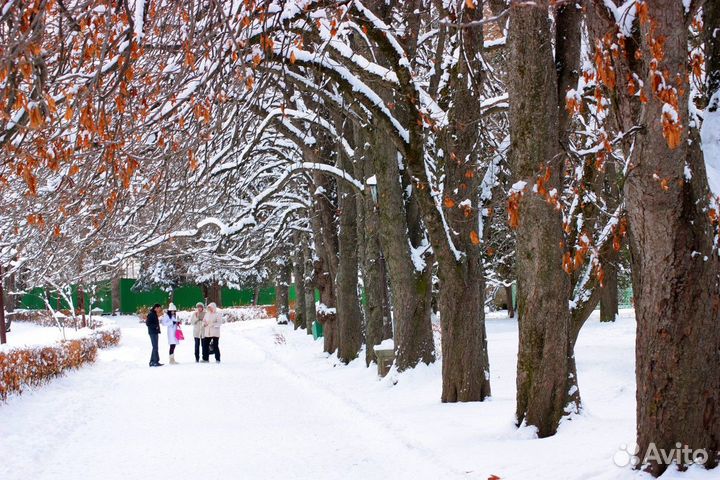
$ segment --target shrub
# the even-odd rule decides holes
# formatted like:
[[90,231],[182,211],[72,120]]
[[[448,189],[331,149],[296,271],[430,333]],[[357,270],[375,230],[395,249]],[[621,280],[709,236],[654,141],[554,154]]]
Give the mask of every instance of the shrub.
[[98,348],[105,348],[119,344],[121,336],[120,328],[106,328],[94,332],[89,336],[79,339],[59,342],[53,345],[12,349],[4,352],[0,352],[0,401],[4,401],[12,394],[21,394],[27,387],[38,387],[63,374],[70,369],[78,369],[84,364],[94,362],[96,358]]

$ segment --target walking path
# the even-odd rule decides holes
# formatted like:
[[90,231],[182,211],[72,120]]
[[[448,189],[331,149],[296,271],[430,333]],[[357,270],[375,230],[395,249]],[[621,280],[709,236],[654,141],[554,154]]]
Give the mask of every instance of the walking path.
[[[385,426],[364,415],[337,396],[316,386],[276,360],[261,344],[248,338],[247,333],[273,335],[273,321],[258,321],[224,325],[221,340],[222,364],[195,364],[192,352],[192,340],[181,343],[175,355],[182,364],[148,369],[149,342],[145,327],[134,317],[120,317],[123,334],[121,346],[100,352],[97,363],[54,381],[44,387],[0,405],[0,480],[26,479],[188,479],[393,478],[436,479],[455,478],[461,475],[404,442]],[[161,359],[167,361],[167,350],[163,346]]]

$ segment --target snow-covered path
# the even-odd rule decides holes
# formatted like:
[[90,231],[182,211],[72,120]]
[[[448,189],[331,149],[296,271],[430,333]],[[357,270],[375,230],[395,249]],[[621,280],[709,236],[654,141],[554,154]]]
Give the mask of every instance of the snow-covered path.
[[[313,388],[312,384],[274,360],[258,345],[245,337],[250,329],[272,329],[269,320],[224,326],[221,341],[223,364],[195,364],[190,342],[185,342],[176,350],[180,365],[148,369],[149,343],[145,327],[129,318],[122,320],[123,334],[122,346],[102,352],[97,363],[0,406],[0,438],[3,444],[0,459],[0,479],[99,479],[170,478],[174,479],[259,478],[380,478],[383,474],[398,478],[430,479],[453,478],[460,475],[403,442],[380,424],[364,417],[331,393]],[[161,358],[165,361],[168,355],[163,346]]]
[[[0,406],[0,480],[173,479],[348,479],[391,478],[403,480],[485,480],[494,474],[505,480],[653,480],[618,460],[629,460],[625,450],[635,437],[634,314],[626,309],[615,323],[600,323],[595,313],[582,330],[575,350],[584,411],[561,424],[557,435],[538,440],[532,428],[515,426],[515,383],[518,333],[516,321],[499,312],[487,315],[492,395],[486,402],[441,404],[441,361],[378,380],[374,368],[367,368],[362,359],[345,366],[322,352],[322,342],[271,320],[254,320],[223,325],[221,341],[223,364],[195,364],[190,340],[181,344],[176,353],[181,365],[148,368],[149,342],[145,326],[132,317],[119,317],[124,336],[119,347],[101,351],[97,362]],[[682,474],[670,469],[661,479],[717,480],[717,472],[694,468]],[[167,348],[162,336],[161,360],[167,360]]]

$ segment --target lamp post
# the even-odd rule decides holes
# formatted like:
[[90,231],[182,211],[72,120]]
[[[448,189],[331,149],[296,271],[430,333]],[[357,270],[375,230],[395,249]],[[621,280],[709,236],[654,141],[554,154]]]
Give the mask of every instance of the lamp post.
[[375,175],[373,175],[366,180],[366,184],[368,187],[370,191],[371,197],[373,202],[377,207],[378,200],[377,179]]

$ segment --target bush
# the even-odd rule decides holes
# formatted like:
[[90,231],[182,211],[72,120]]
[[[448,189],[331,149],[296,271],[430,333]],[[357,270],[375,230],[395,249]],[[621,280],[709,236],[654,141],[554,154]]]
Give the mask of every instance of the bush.
[[121,339],[121,332],[119,328],[105,328],[94,331],[94,337],[98,348],[107,348],[118,345]]
[[54,345],[13,349],[6,352],[0,352],[0,401],[4,401],[12,394],[21,394],[27,387],[38,387],[63,374],[70,369],[78,369],[84,364],[94,362],[96,358],[98,348],[105,348],[119,344],[121,336],[120,328],[106,328],[95,332],[91,335],[84,338],[60,342]]
[[257,319],[263,319],[272,318],[272,316],[268,314],[267,307],[247,306],[249,307],[233,307],[224,309],[220,309],[225,323],[229,323]]
[[[57,321],[48,310],[21,310],[7,313],[6,314],[7,317],[14,322],[26,322],[45,327],[57,327]],[[66,328],[82,328],[82,320],[81,313],[76,313],[76,318],[73,319],[69,310],[57,310],[68,318],[61,319],[61,324]],[[91,319],[91,314],[86,314],[86,322],[90,325]],[[97,324],[98,317],[94,316],[92,319]]]

